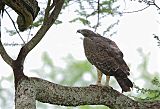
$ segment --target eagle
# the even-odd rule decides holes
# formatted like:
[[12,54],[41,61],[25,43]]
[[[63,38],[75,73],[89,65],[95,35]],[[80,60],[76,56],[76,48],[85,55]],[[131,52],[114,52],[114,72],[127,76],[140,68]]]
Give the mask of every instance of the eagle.
[[106,85],[109,86],[109,84],[110,76],[114,76],[120,86],[122,90],[122,92],[126,92],[130,91],[133,86],[133,84],[129,78],[128,77],[130,74],[130,70],[123,58],[123,54],[114,41],[111,40],[102,36],[99,34],[87,29],[81,29],[76,31],[84,36],[83,43],[85,55],[90,63],[96,67],[98,76],[97,83],[96,85],[101,85],[101,83],[102,75],[105,74],[106,76]]

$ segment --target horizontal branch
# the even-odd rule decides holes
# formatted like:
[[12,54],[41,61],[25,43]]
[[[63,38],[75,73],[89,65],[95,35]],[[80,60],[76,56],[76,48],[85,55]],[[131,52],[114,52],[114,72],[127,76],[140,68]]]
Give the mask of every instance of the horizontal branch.
[[69,106],[91,105],[104,105],[109,107],[113,109],[155,109],[160,109],[160,101],[157,101],[153,102],[149,101],[141,102],[135,101],[119,92],[110,87],[101,86],[97,86],[79,87],[74,87],[64,86],[52,83],[45,80],[43,80],[39,78],[29,78],[32,80],[36,90],[36,100],[37,100],[44,103],[48,103],[56,105]]

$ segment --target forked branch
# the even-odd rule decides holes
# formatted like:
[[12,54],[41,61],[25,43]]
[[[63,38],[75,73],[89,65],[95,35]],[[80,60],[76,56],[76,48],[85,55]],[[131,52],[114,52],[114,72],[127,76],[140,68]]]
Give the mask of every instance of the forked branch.
[[[62,8],[64,1],[65,0],[59,0],[56,4],[52,12],[49,7],[51,6],[48,4],[45,12],[45,16],[44,20],[45,19],[41,27],[33,38],[26,44],[21,48],[19,55],[17,59],[20,61],[21,61],[22,65],[24,62],[25,58],[30,51],[39,43],[49,29],[54,23],[58,16]],[[49,14],[50,13],[52,14]]]

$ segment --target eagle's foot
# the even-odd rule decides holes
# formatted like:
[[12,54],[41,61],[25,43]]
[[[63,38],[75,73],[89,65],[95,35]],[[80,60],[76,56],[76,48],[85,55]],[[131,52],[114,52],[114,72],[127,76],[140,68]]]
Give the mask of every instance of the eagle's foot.
[[110,86],[105,84],[103,87],[105,87],[110,90],[114,89]]
[[104,85],[104,87],[106,87],[110,89],[112,89],[112,87],[108,85]]
[[90,84],[90,86],[102,86],[102,84],[101,83],[98,83],[94,84]]
[[109,86],[109,81],[106,81],[105,85],[104,86],[104,87],[108,87],[110,89],[113,87]]
[[101,82],[98,82],[94,85],[101,86],[102,86]]
[[88,85],[92,87],[93,85],[93,87],[96,86],[101,86],[103,85],[92,84]]

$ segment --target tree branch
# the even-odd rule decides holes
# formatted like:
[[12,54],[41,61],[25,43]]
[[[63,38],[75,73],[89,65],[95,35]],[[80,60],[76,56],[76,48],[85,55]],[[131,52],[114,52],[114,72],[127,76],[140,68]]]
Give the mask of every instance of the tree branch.
[[[49,17],[48,16],[44,16],[48,18],[43,18],[48,20],[44,20],[43,24],[36,34],[27,44],[22,47],[19,53],[17,60],[19,60],[21,64],[22,65],[23,65],[25,58],[30,51],[39,43],[49,29],[53,24],[57,18],[62,8],[64,1],[65,0],[59,0],[57,4],[56,4],[54,9],[51,13]],[[48,4],[47,6],[49,6]],[[48,11],[47,12],[48,14]]]
[[[56,0],[56,4],[54,1],[53,3],[51,6],[52,8],[54,3],[55,6],[54,9],[51,13],[48,19],[47,25],[48,25],[52,26],[58,17],[58,15],[59,15],[65,0]],[[44,24],[45,26],[45,23]]]
[[15,29],[23,43],[24,45],[25,43],[25,42],[21,35],[20,34],[17,28],[16,27],[15,23],[11,16],[10,15],[5,8],[4,10],[7,14],[11,21]]
[[125,13],[133,13],[142,11],[150,7],[150,5],[147,6],[141,9],[135,11],[127,12],[122,12]]
[[35,100],[36,96],[35,87],[32,81],[31,82],[28,78],[24,78],[26,79],[23,79],[23,81],[20,81],[15,93],[15,105],[16,109],[36,109],[36,98]]
[[[36,102],[35,101],[35,99],[39,101],[44,103],[48,103],[56,105],[69,106],[91,105],[104,105],[109,107],[112,109],[160,109],[160,101],[153,101],[155,102],[149,101],[135,101],[119,92],[110,87],[100,86],[77,87],[62,86],[62,85],[55,84],[45,80],[38,78],[34,78],[30,77],[32,78],[28,78],[28,80],[24,79],[25,82],[21,81],[23,82],[19,83],[24,85],[18,85],[18,88],[16,89],[24,89],[22,90],[17,90],[16,91],[17,94],[21,92],[18,91],[25,92],[23,90],[24,90],[28,93],[28,91],[33,91],[29,93],[31,94],[23,94],[19,94],[19,98],[21,98],[22,100],[23,97],[32,99],[28,101],[30,101]],[[32,96],[29,95],[32,94]],[[20,88],[23,87],[25,88]],[[31,97],[26,97],[29,96]],[[27,85],[27,89],[26,87]]]
[[1,15],[0,17],[0,54],[3,59],[6,63],[12,67],[13,60],[7,53],[3,46],[1,39]]
[[100,21],[99,23],[100,17],[100,0],[98,0],[97,5],[97,25],[96,23],[95,30],[93,31],[97,32],[96,31],[99,26]]
[[10,7],[19,15],[17,19],[17,22],[19,30],[22,31],[26,30],[33,22],[37,15],[39,11],[39,9],[38,4],[36,0],[29,0],[31,1],[27,0],[17,0],[19,1],[15,0],[4,0],[4,3]]
[[[138,0],[140,1],[136,0],[140,3],[145,3],[147,6],[142,9],[130,12],[122,12],[125,13],[132,13],[142,11],[146,9],[152,5],[153,5],[158,9],[160,9],[160,8],[155,2],[155,0],[150,0],[152,1],[146,0]],[[132,1],[133,0],[131,0],[131,1]]]
[[3,59],[6,63],[12,67],[13,60],[8,54],[4,48],[2,43],[0,38],[0,54]]
[[155,0],[150,1],[148,3],[149,5],[153,5],[158,9],[160,10],[160,8],[155,2]]

